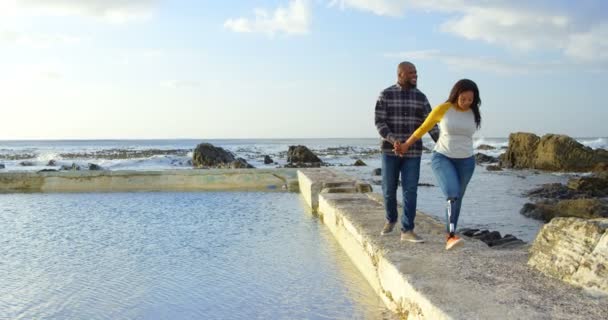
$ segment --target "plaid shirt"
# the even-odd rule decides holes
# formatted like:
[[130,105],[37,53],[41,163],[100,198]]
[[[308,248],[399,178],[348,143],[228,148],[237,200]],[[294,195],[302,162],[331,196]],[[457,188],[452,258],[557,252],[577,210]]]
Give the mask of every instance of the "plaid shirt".
[[[393,145],[395,141],[403,142],[423,123],[425,119],[432,110],[427,98],[422,92],[415,88],[407,89],[402,88],[399,84],[396,84],[382,91],[376,103],[375,112],[375,124],[380,135],[382,137],[381,148],[383,153],[393,154]],[[404,157],[420,157],[422,153],[422,140],[419,140],[410,147]],[[433,140],[436,141],[439,135],[439,129],[435,125],[429,132]]]

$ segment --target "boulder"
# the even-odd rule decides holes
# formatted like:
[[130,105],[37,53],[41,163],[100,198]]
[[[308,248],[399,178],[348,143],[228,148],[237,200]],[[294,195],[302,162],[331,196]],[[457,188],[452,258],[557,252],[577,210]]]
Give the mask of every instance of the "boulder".
[[487,144],[483,144],[479,145],[476,149],[481,150],[492,150],[496,149],[495,147]]
[[263,162],[265,163],[263,164],[270,164],[274,163],[273,159],[268,155],[265,155],[264,158]]
[[486,165],[486,170],[489,171],[500,171],[504,170],[499,166],[495,165],[488,165],[487,167]]
[[195,149],[193,153],[192,165],[197,168],[254,168],[250,165],[244,159],[240,158],[236,159],[232,153],[220,147],[216,147],[208,143],[200,143]]
[[88,165],[88,169],[92,171],[97,171],[102,170],[104,169],[100,166],[96,164],[90,163]]
[[5,165],[4,164],[0,164],[0,169],[5,169]]
[[367,166],[367,164],[361,160],[359,159],[357,159],[353,165],[354,166]]
[[372,175],[377,176],[381,176],[381,168],[377,168],[372,171]]
[[312,151],[305,146],[301,145],[296,146],[290,146],[287,153],[287,161],[290,167],[319,167],[322,162]]
[[555,203],[548,201],[542,201],[535,204],[527,203],[524,206],[520,211],[521,214],[528,217],[548,222],[557,217],[574,217],[586,219],[603,218],[608,216],[608,205],[600,199],[594,198],[583,198],[581,199],[568,199],[559,201]]
[[542,228],[538,234],[530,250],[529,265],[547,275],[586,289],[608,294],[608,218],[587,220],[575,218],[556,218]]
[[498,158],[486,155],[482,153],[476,153],[475,155],[475,159],[477,164],[486,163],[495,163],[499,161]]
[[545,135],[541,138],[531,133],[512,133],[509,137],[509,146],[505,156],[500,164],[504,167],[520,169],[529,168],[553,171],[583,172],[593,170],[600,162],[608,162],[608,151],[602,149],[594,150],[581,144],[574,139],[565,135],[549,134]]

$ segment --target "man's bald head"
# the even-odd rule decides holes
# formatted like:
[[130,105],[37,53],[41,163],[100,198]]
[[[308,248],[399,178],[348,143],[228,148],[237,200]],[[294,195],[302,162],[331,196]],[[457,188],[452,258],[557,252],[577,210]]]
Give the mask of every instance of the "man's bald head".
[[417,83],[417,71],[415,66],[413,63],[406,61],[399,63],[397,70],[398,78],[398,83],[403,87],[408,89],[411,88],[415,88]]

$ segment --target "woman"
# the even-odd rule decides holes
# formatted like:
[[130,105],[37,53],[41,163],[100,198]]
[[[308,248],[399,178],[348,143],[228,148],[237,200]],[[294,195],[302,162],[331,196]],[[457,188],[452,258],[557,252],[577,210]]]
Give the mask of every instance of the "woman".
[[462,239],[455,234],[463,197],[467,186],[475,169],[475,158],[473,152],[473,143],[472,136],[480,126],[481,118],[479,109],[481,102],[477,85],[472,80],[462,79],[455,84],[447,101],[433,109],[424,122],[400,147],[395,149],[395,153],[403,154],[418,140],[436,124],[439,123],[440,135],[432,154],[432,168],[438,182],[447,200],[446,211],[446,227],[447,231],[446,244],[446,251],[462,243]]

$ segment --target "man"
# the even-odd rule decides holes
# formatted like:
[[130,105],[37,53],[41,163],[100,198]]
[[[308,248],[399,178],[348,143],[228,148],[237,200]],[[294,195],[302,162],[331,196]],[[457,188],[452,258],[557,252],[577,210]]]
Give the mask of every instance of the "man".
[[[398,78],[396,84],[382,91],[377,101],[375,109],[375,124],[382,139],[382,185],[386,215],[386,222],[381,232],[382,236],[392,232],[398,220],[397,203],[396,195],[399,177],[401,175],[403,202],[403,213],[401,221],[401,240],[418,243],[425,241],[414,232],[414,222],[416,214],[417,190],[419,178],[422,149],[421,139],[410,147],[407,153],[400,155],[395,151],[422,123],[431,111],[431,107],[425,95],[416,88],[417,80],[417,70],[411,62],[403,62],[398,65],[397,72]],[[436,125],[429,133],[435,142],[440,132]]]

